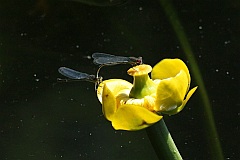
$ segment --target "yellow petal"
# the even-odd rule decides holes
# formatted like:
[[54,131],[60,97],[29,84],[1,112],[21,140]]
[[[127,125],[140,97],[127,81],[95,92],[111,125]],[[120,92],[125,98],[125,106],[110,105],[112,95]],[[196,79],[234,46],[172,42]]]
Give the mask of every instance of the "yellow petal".
[[102,102],[102,96],[104,83],[105,85],[107,82],[108,86],[108,87],[111,91],[112,92],[116,95],[117,93],[118,92],[125,89],[129,89],[129,91],[132,87],[132,84],[127,81],[120,79],[108,79],[110,80],[106,80],[101,83],[100,84],[97,89],[97,96],[101,104]]
[[132,86],[132,84],[124,80],[118,79],[111,79],[109,80],[103,81],[99,86],[97,90],[97,95],[100,102],[102,102],[102,109],[103,113],[108,120],[111,121],[113,115],[116,111],[119,103],[118,104],[116,100],[116,96],[117,96],[124,91],[125,91],[129,93]]
[[155,106],[155,101],[156,97],[155,94],[150,96],[145,96],[145,97],[140,99],[130,98],[129,97],[126,93],[120,93],[117,97],[117,103],[120,105],[124,105],[126,104],[139,106],[143,107],[149,110],[150,111],[155,112],[154,108]]
[[188,83],[187,74],[182,70],[174,77],[162,80],[160,82],[157,89],[156,100],[156,109],[154,110],[161,112],[169,111],[173,110],[182,105],[184,98],[188,88]]
[[172,77],[175,77],[180,71],[181,70],[185,71],[186,75],[187,73],[188,82],[190,85],[190,76],[189,71],[187,67],[183,61],[179,59],[164,59],[158,63],[154,66],[151,74],[151,78],[154,80],[155,79],[164,79]]
[[112,126],[117,130],[139,130],[147,127],[159,121],[162,117],[152,112],[145,108],[135,105],[122,105],[115,113],[112,118]]
[[116,112],[117,108],[117,106],[116,99],[114,95],[108,87],[106,83],[103,87],[102,100],[102,111],[105,117],[110,121],[111,121],[111,119],[112,115]]
[[179,113],[185,106],[188,101],[192,95],[196,90],[198,87],[195,87],[189,91],[184,101],[183,100],[183,104],[179,107],[174,110],[167,112],[166,113],[166,114],[173,115]]
[[185,105],[188,101],[192,95],[196,90],[198,87],[197,86],[193,88],[188,92],[188,93],[183,103],[184,107]]

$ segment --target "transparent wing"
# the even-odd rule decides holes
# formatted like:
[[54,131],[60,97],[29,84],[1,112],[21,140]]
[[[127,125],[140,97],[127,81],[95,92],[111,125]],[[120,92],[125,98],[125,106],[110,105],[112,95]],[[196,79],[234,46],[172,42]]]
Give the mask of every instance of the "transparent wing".
[[92,54],[92,58],[106,57],[115,57],[115,55],[108,54],[106,53],[100,53],[96,52],[98,53],[94,53]]
[[60,67],[58,70],[59,73],[71,79],[85,80],[92,81],[93,81],[95,77],[94,75],[90,75],[86,73],[81,72],[65,67]]
[[93,62],[98,65],[110,65],[121,64],[128,63],[132,60],[129,57],[117,56],[109,54],[103,53],[95,53],[91,56],[94,58]]

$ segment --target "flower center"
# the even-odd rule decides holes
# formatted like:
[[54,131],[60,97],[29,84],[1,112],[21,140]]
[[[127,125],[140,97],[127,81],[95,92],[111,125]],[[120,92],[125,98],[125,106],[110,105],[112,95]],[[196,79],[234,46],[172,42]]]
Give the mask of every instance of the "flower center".
[[153,68],[149,65],[143,64],[144,65],[139,65],[129,69],[128,72],[129,75],[133,76],[134,80],[133,82],[133,86],[130,92],[129,97],[132,98],[143,98],[146,96],[150,95],[154,93],[156,93],[156,88],[157,88],[155,83],[149,78],[148,73],[150,73],[152,69]]

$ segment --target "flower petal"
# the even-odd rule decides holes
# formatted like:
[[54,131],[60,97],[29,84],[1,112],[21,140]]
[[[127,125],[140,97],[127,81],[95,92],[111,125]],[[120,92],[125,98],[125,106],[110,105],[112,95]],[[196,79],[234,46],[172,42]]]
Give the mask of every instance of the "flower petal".
[[184,98],[188,88],[188,81],[187,74],[182,70],[174,77],[161,80],[159,84],[157,89],[156,100],[156,107],[158,108],[154,109],[159,112],[164,112],[173,110],[182,105]]
[[151,78],[154,80],[155,79],[164,79],[172,77],[175,77],[180,71],[181,70],[185,71],[186,75],[187,73],[188,82],[190,85],[190,76],[189,71],[187,67],[183,61],[179,59],[164,59],[158,63],[154,66],[151,74]]
[[174,110],[167,112],[167,114],[172,115],[179,113],[185,106],[188,101],[192,95],[196,90],[198,87],[195,87],[189,91],[184,101],[183,100],[183,104],[179,107]]
[[97,89],[97,96],[101,104],[102,102],[102,97],[104,83],[105,84],[107,83],[109,88],[111,91],[112,92],[115,94],[120,91],[124,89],[129,89],[129,91],[132,87],[132,84],[127,81],[120,79],[108,79],[110,80],[106,80],[101,83],[100,84]]
[[159,121],[162,117],[152,112],[147,109],[140,106],[134,105],[122,105],[115,113],[112,117],[112,126],[117,130],[139,130],[147,127]]
[[100,102],[102,102],[102,109],[103,113],[108,120],[111,121],[113,114],[116,112],[118,104],[115,97],[124,91],[126,91],[128,95],[132,86],[132,84],[124,80],[118,79],[109,79],[111,80],[106,80],[102,82],[99,86],[97,90],[97,95]]
[[188,101],[192,95],[196,90],[198,87],[197,86],[193,88],[188,92],[188,93],[183,103],[184,107],[185,105]]

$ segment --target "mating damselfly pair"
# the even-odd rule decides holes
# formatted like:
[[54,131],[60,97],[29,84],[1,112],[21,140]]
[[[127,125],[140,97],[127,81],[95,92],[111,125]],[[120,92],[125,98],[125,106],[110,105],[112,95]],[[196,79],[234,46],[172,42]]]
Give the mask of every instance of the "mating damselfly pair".
[[125,64],[138,65],[142,64],[142,57],[137,57],[139,58],[134,57],[130,57],[118,56],[113,55],[104,53],[94,53],[92,54],[93,62],[94,64],[99,65],[99,69],[97,71],[96,75],[86,74],[88,73],[81,72],[65,67],[61,67],[58,69],[59,73],[65,76],[70,79],[60,79],[59,77],[58,81],[66,81],[64,82],[73,81],[87,81],[95,83],[95,90],[97,86],[97,85],[101,83],[103,78],[102,77],[98,75],[100,71],[100,69],[104,66],[108,66],[120,64]]

